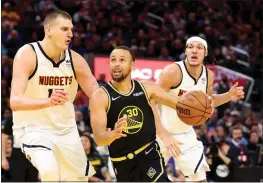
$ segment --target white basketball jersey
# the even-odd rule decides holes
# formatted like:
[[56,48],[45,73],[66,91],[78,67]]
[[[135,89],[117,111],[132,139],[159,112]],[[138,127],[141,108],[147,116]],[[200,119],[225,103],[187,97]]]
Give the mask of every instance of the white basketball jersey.
[[28,97],[35,98],[49,98],[53,91],[57,89],[61,89],[67,92],[69,101],[64,104],[64,105],[45,108],[44,109],[28,111],[14,111],[13,114],[14,128],[18,128],[30,126],[35,126],[43,129],[64,130],[72,127],[76,124],[75,119],[75,115],[73,103],[77,92],[78,85],[75,78],[75,74],[71,56],[70,49],[66,50],[64,53],[64,59],[56,63],[49,57],[45,53],[38,41],[30,44],[35,52],[36,54],[36,67],[33,73],[29,78],[27,87],[24,95]]
[[[176,86],[172,87],[169,92],[172,92],[179,96],[183,94],[185,92],[190,89],[195,89],[200,90],[206,93],[207,91],[208,78],[207,73],[208,75],[207,69],[203,64],[202,69],[202,71],[200,76],[198,80],[191,76],[187,69],[184,61],[179,61],[174,64],[178,64],[182,74],[182,78],[180,83]],[[175,134],[182,133],[188,131],[191,127],[180,120],[175,109],[169,107],[164,105],[159,105],[159,113],[163,127],[169,132]]]

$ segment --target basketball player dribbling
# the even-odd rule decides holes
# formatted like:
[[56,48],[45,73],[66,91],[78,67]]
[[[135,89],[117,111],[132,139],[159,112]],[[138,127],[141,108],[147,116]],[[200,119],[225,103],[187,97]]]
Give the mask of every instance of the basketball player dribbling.
[[[97,145],[109,145],[110,158],[113,163],[117,180],[121,182],[145,182],[157,182],[155,181],[165,182],[169,181],[164,164],[163,158],[160,153],[158,143],[155,141],[157,133],[162,135],[160,127],[155,119],[155,114],[157,113],[152,105],[151,100],[167,105],[175,109],[177,103],[178,97],[172,94],[169,94],[153,83],[143,83],[139,81],[131,79],[131,71],[135,64],[135,57],[133,52],[130,48],[123,46],[119,46],[114,49],[110,56],[110,72],[113,79],[104,85],[93,94],[90,100],[91,120],[91,124]],[[175,153],[176,140],[171,137],[171,140],[164,140],[164,144],[168,145],[173,153]]]
[[[178,96],[182,95],[185,91],[192,90],[200,90],[206,93],[211,97],[215,107],[219,106],[231,100],[241,99],[244,97],[243,86],[238,86],[237,82],[228,92],[217,95],[212,95],[212,89],[214,78],[212,71],[208,69],[204,65],[204,61],[208,54],[208,46],[206,41],[200,37],[196,36],[187,39],[185,51],[186,59],[169,65],[164,68],[160,76],[157,80],[156,83],[166,91],[176,94]],[[172,134],[174,138],[183,143],[180,147],[181,152],[179,156],[174,157],[176,165],[182,172],[185,177],[186,175],[188,181],[202,181],[206,180],[206,171],[209,171],[209,167],[203,154],[203,150],[204,150],[202,142],[197,140],[193,127],[186,124],[179,119],[176,110],[164,105],[158,105],[159,109],[158,111],[160,116],[161,122],[165,130]],[[165,159],[168,160],[171,156],[160,140],[161,151]]]
[[44,25],[45,36],[42,41],[26,44],[18,50],[14,59],[10,104],[13,111],[14,133],[15,138],[20,142],[21,148],[25,155],[38,170],[40,174],[41,181],[84,181],[88,179],[85,176],[87,162],[83,147],[79,136],[76,124],[73,102],[77,92],[78,84],[89,97],[98,87],[96,80],[92,74],[88,65],[84,58],[72,50],[68,48],[70,42],[73,36],[72,31],[73,26],[71,16],[67,13],[60,10],[54,10],[45,16]]

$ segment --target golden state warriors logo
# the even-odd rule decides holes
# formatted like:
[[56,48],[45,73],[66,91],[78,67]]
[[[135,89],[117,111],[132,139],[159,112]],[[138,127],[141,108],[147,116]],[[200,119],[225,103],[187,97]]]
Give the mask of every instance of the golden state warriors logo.
[[143,113],[140,108],[139,108],[136,106],[128,106],[124,108],[123,108],[119,114],[118,119],[119,119],[125,115],[126,113],[127,117],[127,122],[126,127],[124,131],[125,133],[130,134],[134,134],[138,132],[139,132],[143,125],[144,118]]

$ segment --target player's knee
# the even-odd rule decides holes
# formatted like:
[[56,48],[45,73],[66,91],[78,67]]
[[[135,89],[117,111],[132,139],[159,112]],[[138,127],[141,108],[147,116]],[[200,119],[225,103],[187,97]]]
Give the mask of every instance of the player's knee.
[[59,181],[59,172],[57,170],[53,169],[45,169],[47,170],[42,170],[40,173],[41,181]]
[[206,180],[206,171],[202,168],[200,171],[192,175],[191,174],[187,180],[188,181],[199,181],[204,182],[202,181]]

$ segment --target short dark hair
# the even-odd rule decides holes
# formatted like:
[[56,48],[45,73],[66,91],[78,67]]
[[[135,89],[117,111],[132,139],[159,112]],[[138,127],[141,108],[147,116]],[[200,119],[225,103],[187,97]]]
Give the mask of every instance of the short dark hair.
[[125,50],[129,52],[132,58],[132,61],[135,62],[135,54],[132,49],[126,46],[118,46],[113,50],[118,49],[120,49]]
[[44,20],[44,25],[46,25],[57,18],[60,17],[67,19],[72,20],[71,16],[66,12],[61,10],[54,10],[50,12],[46,15],[46,16]]

